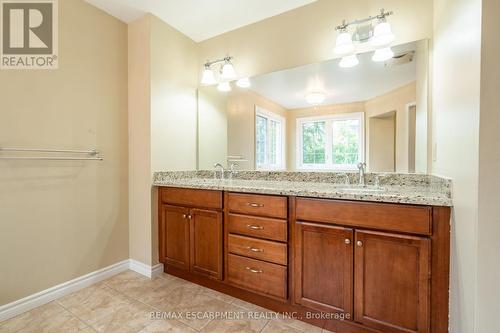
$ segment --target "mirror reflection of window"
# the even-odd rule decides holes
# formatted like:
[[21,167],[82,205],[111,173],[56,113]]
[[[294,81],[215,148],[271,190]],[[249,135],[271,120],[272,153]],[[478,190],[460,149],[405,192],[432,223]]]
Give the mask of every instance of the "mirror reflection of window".
[[318,117],[300,118],[297,119],[297,142],[299,142],[298,151],[297,169],[304,170],[355,170],[358,163],[364,161],[364,113],[352,113],[350,114],[340,114],[317,118]]
[[256,107],[256,118],[255,122],[256,128],[256,147],[255,151],[256,159],[256,168],[259,170],[283,170],[285,167],[285,150],[284,146],[285,140],[285,118],[257,106]]

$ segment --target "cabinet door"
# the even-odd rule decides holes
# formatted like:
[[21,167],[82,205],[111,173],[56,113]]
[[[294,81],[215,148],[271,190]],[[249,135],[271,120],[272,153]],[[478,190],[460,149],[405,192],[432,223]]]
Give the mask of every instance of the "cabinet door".
[[222,279],[222,262],[223,258],[222,247],[222,213],[215,211],[192,209],[191,214],[191,270],[218,279]]
[[188,220],[189,209],[187,208],[166,205],[162,205],[162,220],[160,233],[161,236],[160,251],[162,262],[166,264],[171,265],[188,270],[189,268],[189,218]]
[[387,333],[429,332],[429,314],[430,240],[426,238],[366,231],[356,231],[355,258],[355,270],[354,309],[355,321]]
[[351,318],[352,311],[353,257],[352,241],[353,235],[352,229],[304,222],[296,222],[295,229],[295,246],[294,257],[295,287],[294,291],[295,302],[309,308],[325,312],[350,314],[345,318]]

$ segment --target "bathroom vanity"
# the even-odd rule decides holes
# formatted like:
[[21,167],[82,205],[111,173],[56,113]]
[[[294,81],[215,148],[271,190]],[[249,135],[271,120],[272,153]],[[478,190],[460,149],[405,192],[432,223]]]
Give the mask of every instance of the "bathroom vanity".
[[341,174],[313,173],[243,172],[231,180],[214,179],[210,172],[155,173],[159,202],[159,258],[166,272],[277,312],[296,313],[297,318],[335,332],[448,332],[448,298],[451,194],[449,181],[432,176],[402,175],[394,174],[386,177],[384,186],[374,186],[377,175],[369,174],[366,186],[343,185]]

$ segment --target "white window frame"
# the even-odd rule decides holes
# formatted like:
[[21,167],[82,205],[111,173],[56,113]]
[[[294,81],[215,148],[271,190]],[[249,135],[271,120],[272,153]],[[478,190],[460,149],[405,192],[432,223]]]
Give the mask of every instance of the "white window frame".
[[[255,108],[254,125],[255,123],[255,141],[254,139],[255,145],[254,151],[255,159],[255,170],[285,170],[286,153],[285,149],[286,145],[285,143],[286,135],[286,122],[285,118],[273,112],[267,110],[263,108],[256,105]],[[271,120],[281,123],[282,132],[281,130],[281,156],[277,156],[277,160],[280,163],[275,165],[267,164],[260,166],[257,165],[257,115],[266,118],[268,123],[268,128],[270,128],[269,124]],[[269,152],[269,147],[267,147],[266,152]],[[268,144],[270,142],[269,137],[267,139]],[[268,161],[270,156],[267,156]]]
[[[354,119],[360,121],[359,138],[360,136],[360,162],[365,162],[365,117],[364,112],[353,112],[351,113],[336,114],[324,116],[304,117],[297,118],[296,123],[296,169],[303,171],[347,171],[356,170],[357,166],[345,165],[333,165],[332,160],[332,124],[334,120],[345,120]],[[326,138],[325,147],[325,164],[320,165],[316,164],[303,164],[303,124],[310,122],[320,122],[325,121]]]

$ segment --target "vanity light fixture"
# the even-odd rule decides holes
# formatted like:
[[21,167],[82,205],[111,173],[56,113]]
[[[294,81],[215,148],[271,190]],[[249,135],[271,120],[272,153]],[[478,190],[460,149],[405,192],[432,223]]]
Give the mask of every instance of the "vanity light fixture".
[[241,88],[249,88],[251,85],[249,78],[242,78],[238,80],[237,79],[236,85]]
[[316,91],[312,91],[314,92],[309,92],[306,96],[306,100],[309,104],[314,105],[318,105],[324,102],[326,96],[324,92]]
[[229,58],[226,58],[225,61],[224,65],[222,66],[221,73],[221,79],[224,80],[229,81],[237,78],[236,72]]
[[[209,61],[204,64],[204,69],[201,80],[201,85],[213,85],[218,83],[217,89],[220,91],[227,92],[231,90],[230,81],[236,80],[237,74],[233,64],[232,63],[233,57],[229,56],[213,61]],[[248,78],[241,78],[236,82],[237,86],[242,88],[246,88],[250,87],[250,82]],[[217,80],[213,67],[220,64],[220,67],[218,67],[219,80]]]
[[[334,50],[335,54],[343,56],[339,63],[339,67],[347,68],[356,66],[359,62],[356,55],[356,48],[355,43],[359,44],[369,42],[373,46],[377,48],[371,60],[378,62],[385,61],[393,57],[394,54],[390,47],[395,38],[390,25],[387,21],[386,17],[393,14],[392,10],[388,12],[382,9],[378,15],[356,20],[349,22],[344,21],[335,29],[339,32]],[[354,33],[351,34],[348,29],[351,25],[355,27]],[[376,21],[375,26],[373,21]]]
[[213,85],[217,83],[217,81],[215,78],[214,72],[213,71],[209,66],[205,65],[205,69],[204,69],[201,81],[202,86],[203,85]]
[[336,44],[334,50],[335,53],[339,55],[345,56],[351,54],[355,51],[355,47],[353,42],[352,39],[352,35],[347,31],[347,27],[341,31],[336,40]]
[[370,40],[371,45],[378,47],[382,47],[390,45],[394,41],[395,37],[392,31],[390,24],[385,19],[380,20],[373,30],[373,35]]
[[231,91],[231,87],[228,81],[223,81],[218,84],[217,89],[222,92],[227,92]]

